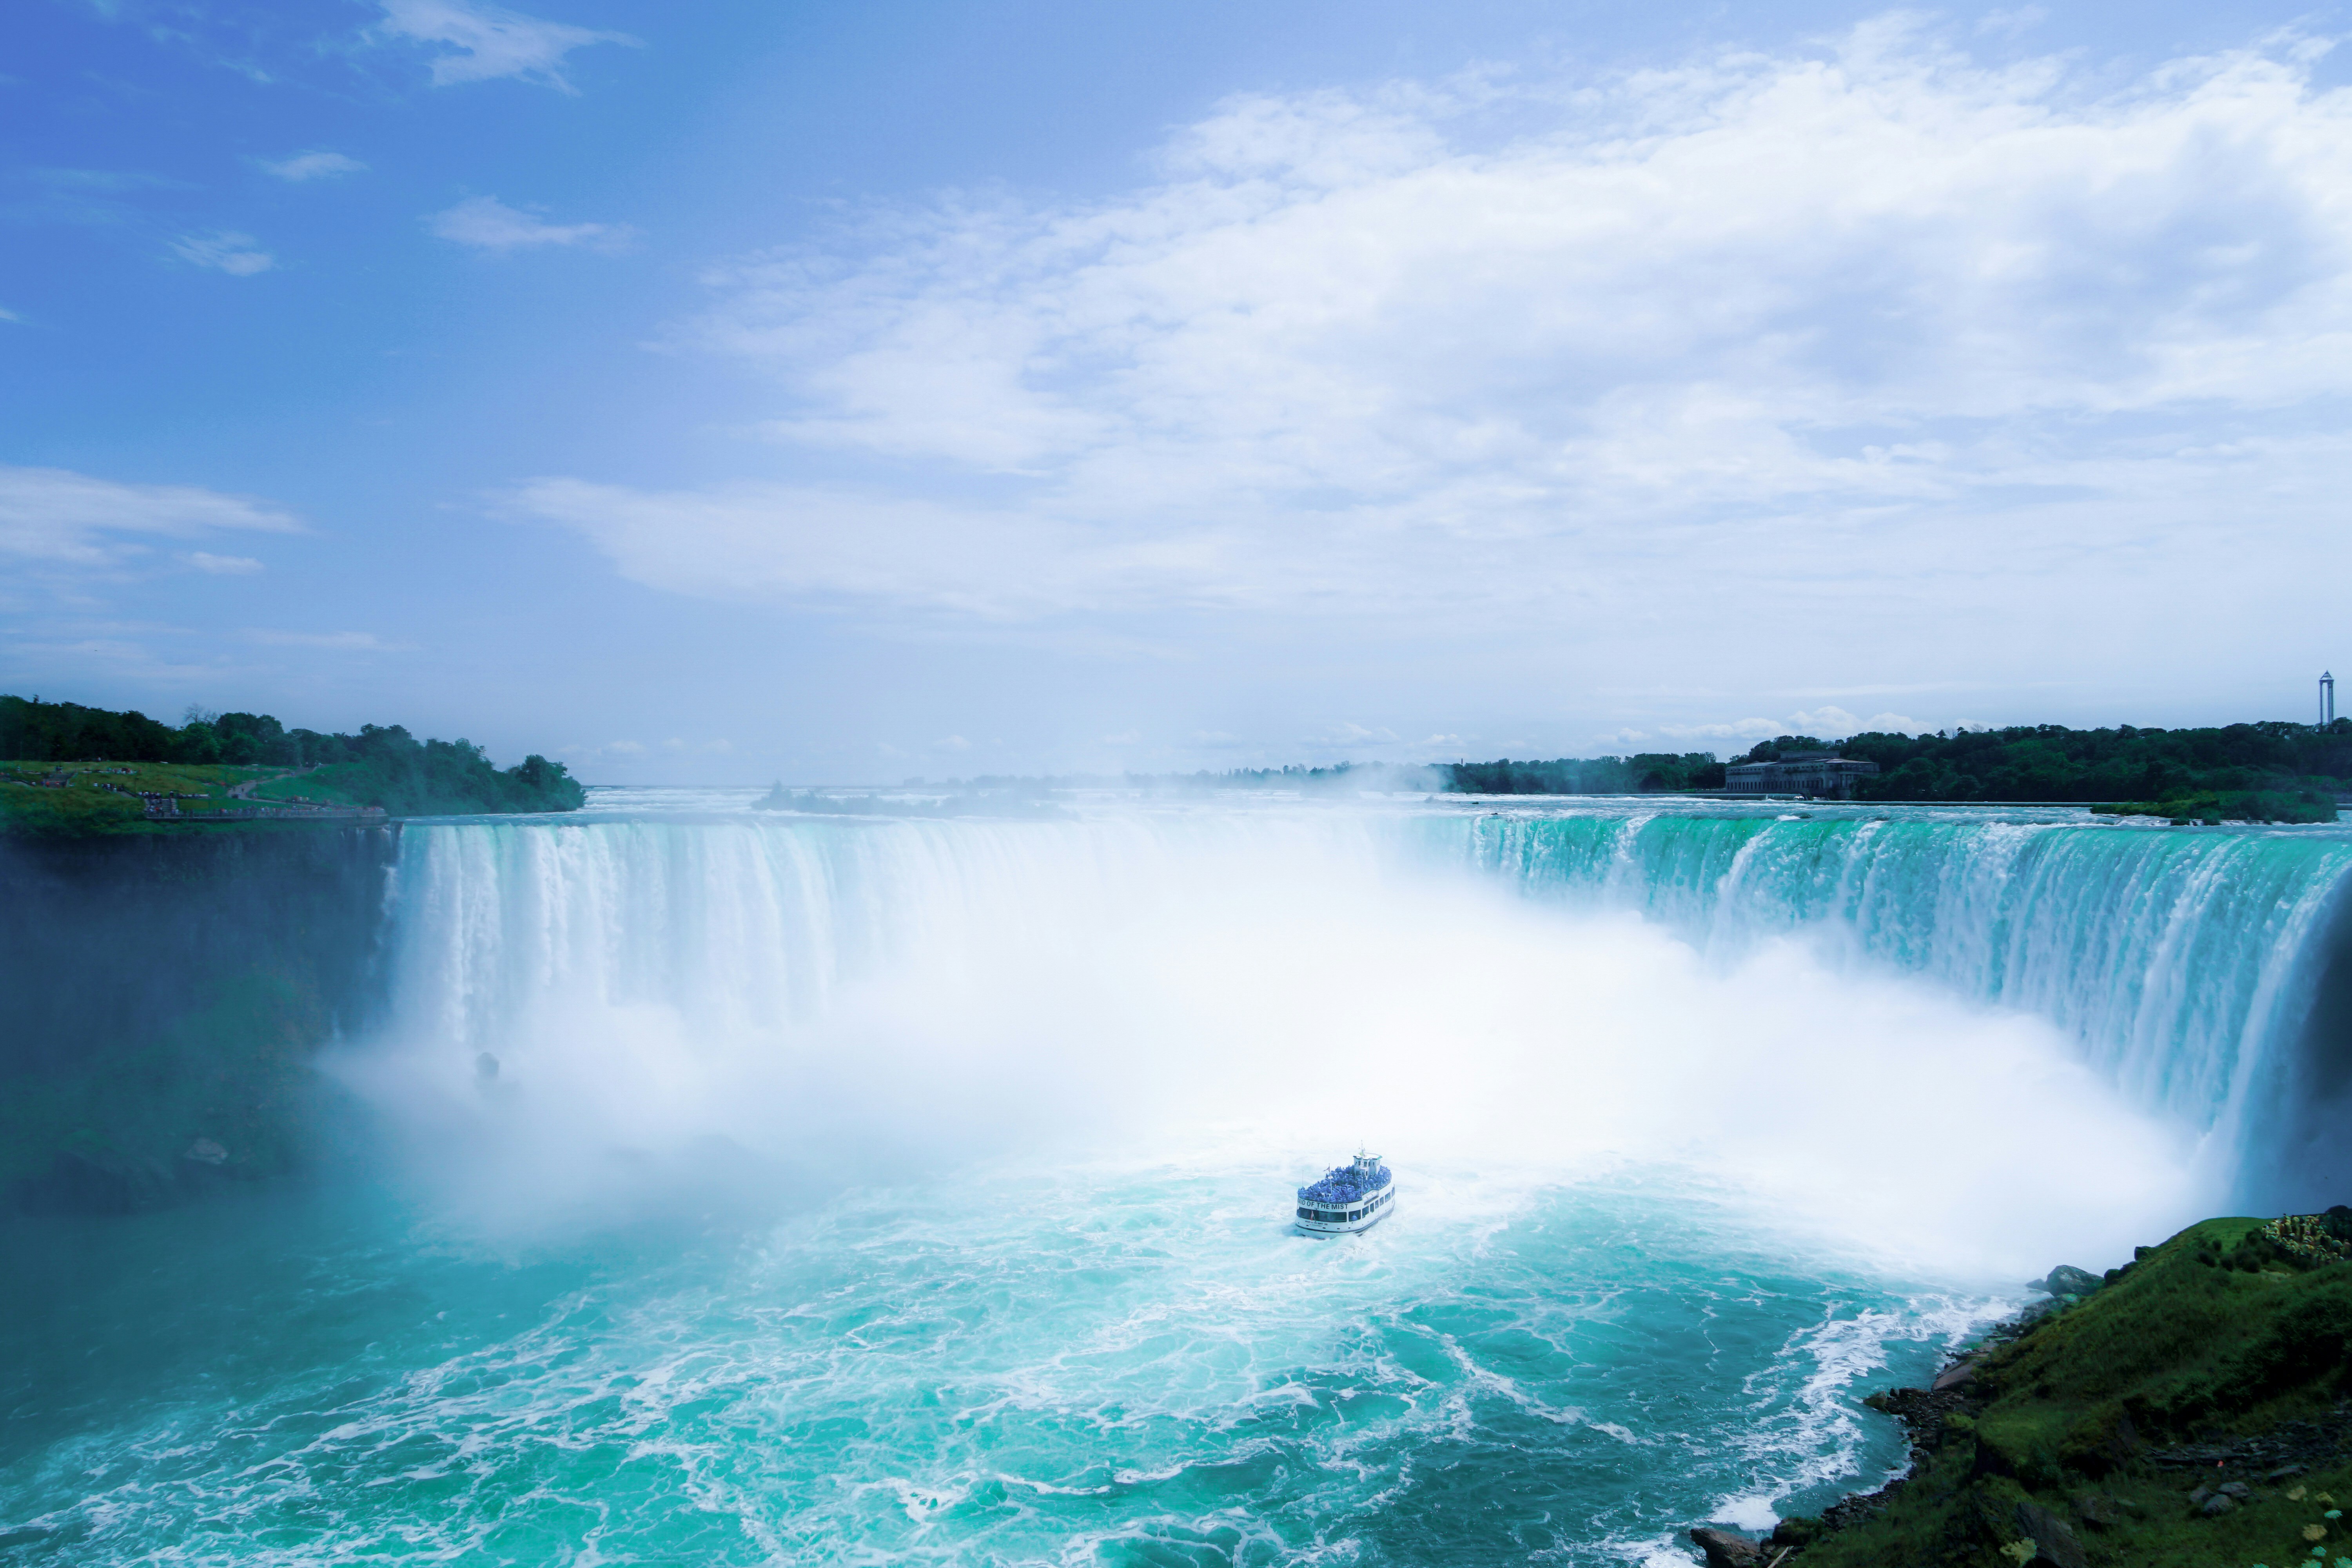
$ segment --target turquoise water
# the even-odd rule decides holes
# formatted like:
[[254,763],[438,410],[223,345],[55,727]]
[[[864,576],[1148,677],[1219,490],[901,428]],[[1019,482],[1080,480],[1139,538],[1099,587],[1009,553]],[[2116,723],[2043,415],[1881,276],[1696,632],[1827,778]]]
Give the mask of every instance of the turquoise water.
[[[0,1307],[0,1552],[23,1563],[1685,1563],[1688,1527],[1813,1510],[1899,1461],[1901,1439],[1859,1396],[1920,1373],[2061,1258],[2101,1268],[2214,1200],[2287,1050],[2352,849],[2343,836],[2100,829],[2072,815],[1657,813],[1642,807],[1113,808],[1048,823],[751,820],[727,796],[606,798],[583,819],[410,828],[387,939],[391,1011],[327,1067],[371,1118],[358,1180],[118,1221],[12,1221]],[[1290,1190],[1365,1138],[1399,1171],[1399,1207],[1370,1234],[1325,1242],[1289,1232]]]
[[654,1226],[498,1255],[373,1199],[322,1197],[130,1221],[100,1237],[48,1227],[31,1256],[73,1254],[78,1306],[8,1345],[9,1442],[0,1465],[12,1561],[105,1563],[941,1561],[1157,1563],[1644,1561],[1696,1519],[1826,1501],[1835,1480],[1882,1471],[1900,1445],[1850,1407],[1856,1383],[1916,1375],[1984,1303],[1920,1295],[1759,1249],[1735,1213],[1632,1187],[1530,1194],[1479,1215],[1411,1205],[1360,1241],[1330,1245],[1286,1235],[1262,1200],[1275,1173],[1002,1173],[947,1189],[858,1193],[774,1226]]

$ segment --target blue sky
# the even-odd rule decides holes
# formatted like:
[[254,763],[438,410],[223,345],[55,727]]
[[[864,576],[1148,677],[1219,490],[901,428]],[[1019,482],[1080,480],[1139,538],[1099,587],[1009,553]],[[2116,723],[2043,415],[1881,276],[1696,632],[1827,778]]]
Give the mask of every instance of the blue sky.
[[1737,748],[1782,729],[2305,718],[2318,669],[2345,663],[2352,317],[2352,116],[2336,12],[2169,5],[1900,12],[1858,6],[798,5],[549,0],[521,11],[460,0],[23,0],[0,19],[0,689],[149,711],[252,708],[320,729],[378,721],[564,757],[594,782],[866,780],[992,772]]

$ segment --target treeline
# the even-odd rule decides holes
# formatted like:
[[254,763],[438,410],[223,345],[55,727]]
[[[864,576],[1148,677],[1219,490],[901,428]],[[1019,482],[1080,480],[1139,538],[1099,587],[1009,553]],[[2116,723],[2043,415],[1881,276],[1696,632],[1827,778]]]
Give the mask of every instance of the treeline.
[[403,726],[363,725],[356,735],[286,728],[275,716],[238,712],[192,716],[176,728],[133,710],[121,712],[0,694],[0,761],[89,761],[276,766],[305,772],[304,790],[360,805],[378,805],[394,815],[450,815],[572,810],[584,803],[584,791],[562,765],[533,753],[515,767],[500,770],[469,741],[415,740]]
[[1773,761],[1785,752],[1826,750],[1879,763],[1879,774],[1857,782],[1856,797],[1878,800],[2110,802],[2152,803],[2262,792],[2336,792],[2352,779],[2352,718],[2325,727],[2277,721],[2175,730],[2126,726],[2089,731],[2042,725],[1917,735],[1867,732],[1832,744],[1811,737],[1784,736],[1757,745],[1741,761]]
[[[1825,752],[1878,763],[1880,773],[1856,781],[1856,798],[1892,801],[2142,803],[2193,803],[2264,795],[2327,797],[2352,784],[2352,718],[2324,726],[2273,721],[2175,730],[2127,726],[2094,730],[2040,725],[1909,735],[1871,731],[1839,741],[1790,734],[1759,743],[1733,762],[1771,762],[1791,752]],[[1726,765],[1707,752],[1446,764],[1434,767],[1447,792],[1489,794],[1628,794],[1718,790],[1725,784]]]
[[1538,761],[1500,760],[1489,763],[1444,764],[1437,768],[1448,793],[1510,795],[1634,794],[1720,789],[1725,784],[1726,766],[1710,752],[1689,752]]
[[920,778],[907,778],[904,787],[1031,791],[1087,786],[1153,790],[1293,789],[1305,793],[1350,794],[1359,792],[1523,794],[1632,794],[1717,789],[1723,786],[1726,765],[1710,753],[1690,752],[1539,761],[1502,760],[1477,763],[1428,764],[1342,762],[1335,764],[1202,770],[1190,773],[1035,776],[993,775],[943,780],[932,786]]

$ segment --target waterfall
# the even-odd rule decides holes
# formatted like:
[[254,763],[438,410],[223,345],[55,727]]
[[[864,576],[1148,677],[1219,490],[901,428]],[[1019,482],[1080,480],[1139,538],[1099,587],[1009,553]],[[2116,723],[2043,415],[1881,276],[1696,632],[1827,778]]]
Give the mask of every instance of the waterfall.
[[2243,1158],[2242,1191],[2256,1201],[2341,1179],[2340,1164],[2314,1185],[2282,1167],[2326,1152],[2294,1130],[2311,1123],[2312,1058],[2340,1053],[2340,1043],[2312,1036],[2339,1026],[2312,1015],[2335,955],[2352,841],[2337,832],[2301,830],[2178,831],[2052,820],[1987,820],[1976,814],[1747,816],[1622,811],[1558,815],[1490,813],[1477,820],[1469,856],[1537,894],[1633,907],[1716,950],[1737,949],[1767,935],[1803,931],[1858,958],[1926,975],[1971,998],[2038,1015],[2069,1033],[2089,1062],[2138,1102],[2216,1135]]
[[1399,908],[1440,868],[1517,889],[1532,902],[1642,917],[1719,963],[1792,938],[1850,972],[1911,974],[1967,1001],[2046,1020],[2122,1098],[2226,1151],[2248,1193],[2309,1185],[2296,1105],[2312,1094],[2306,1038],[2352,861],[2352,841],[2330,831],[2176,831],[2091,825],[2077,816],[1827,811],[1801,818],[1618,805],[1492,811],[1444,805],[1384,809],[1281,805],[1102,812],[1055,823],[786,817],[628,818],[410,826],[398,875],[394,975],[399,1027],[455,1073],[477,1056],[578,1050],[584,1007],[653,1009],[677,1042],[658,1076],[631,1048],[613,1046],[598,1074],[639,1107],[678,1095],[715,1052],[796,1053],[817,1073],[815,1037],[852,995],[885,992],[913,965],[970,989],[1012,965],[1058,961],[1067,986],[1091,984],[1089,943],[1142,911],[1207,923],[1242,902],[1256,912],[1313,889],[1325,910]]

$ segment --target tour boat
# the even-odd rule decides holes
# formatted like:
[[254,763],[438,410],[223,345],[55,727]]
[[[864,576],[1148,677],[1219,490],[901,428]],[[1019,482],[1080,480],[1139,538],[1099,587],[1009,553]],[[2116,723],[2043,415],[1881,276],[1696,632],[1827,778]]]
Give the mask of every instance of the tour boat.
[[1297,1227],[1303,1232],[1318,1235],[1350,1233],[1367,1229],[1388,1213],[1396,1195],[1393,1173],[1373,1154],[1359,1152],[1352,1163],[1330,1169],[1320,1180],[1297,1189]]

